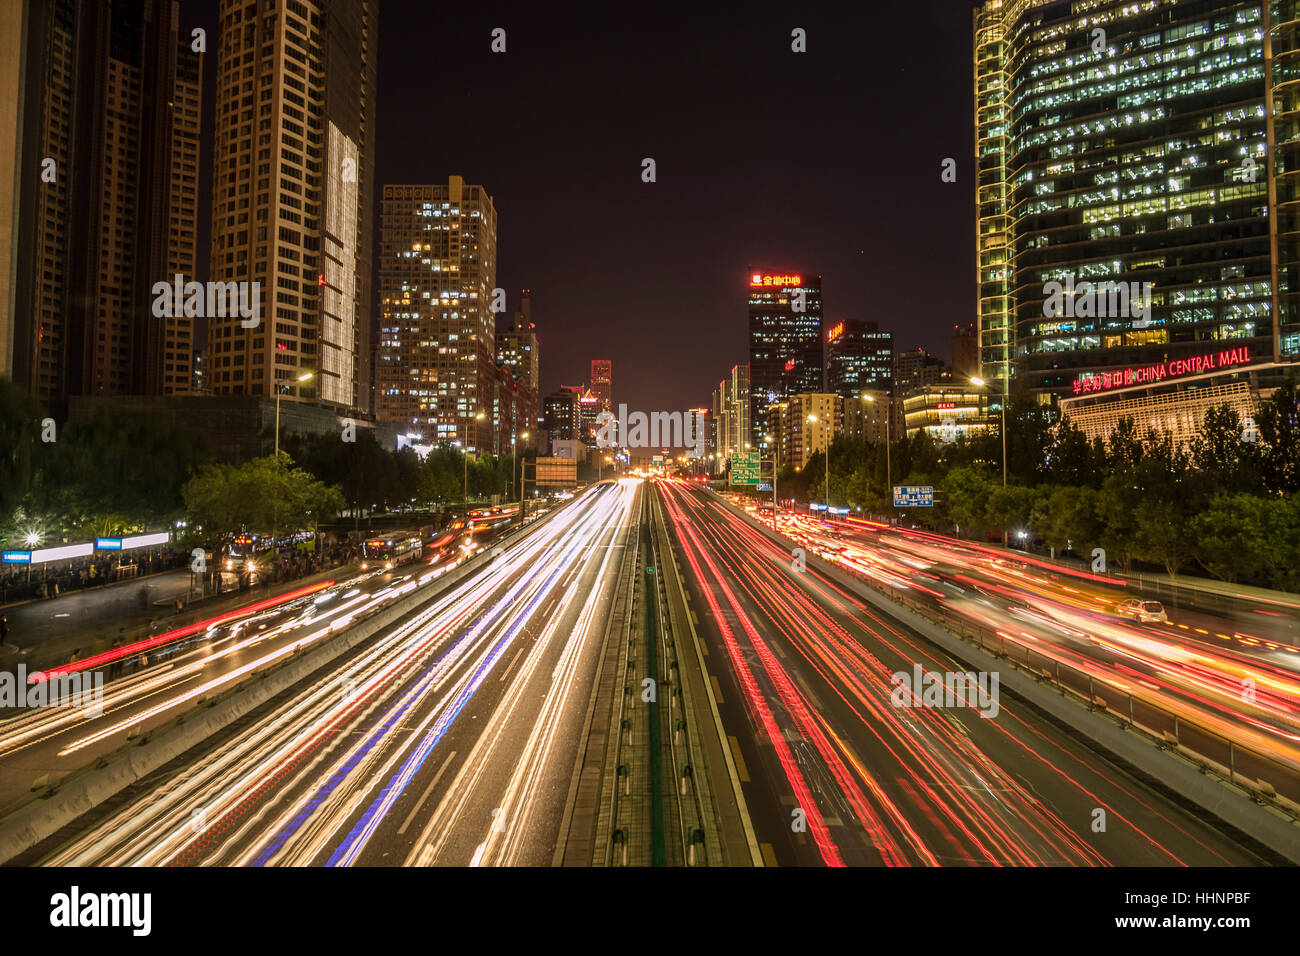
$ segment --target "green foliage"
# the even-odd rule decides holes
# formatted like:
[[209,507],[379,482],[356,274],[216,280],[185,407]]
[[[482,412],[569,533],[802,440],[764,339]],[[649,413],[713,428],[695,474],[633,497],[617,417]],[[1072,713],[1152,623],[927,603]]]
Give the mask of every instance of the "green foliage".
[[245,462],[239,465],[221,464],[205,466],[183,489],[186,510],[205,532],[226,536],[242,531],[258,534],[270,534],[306,529],[333,518],[345,506],[344,497],[336,487],[327,485],[304,470],[295,467],[286,453]]

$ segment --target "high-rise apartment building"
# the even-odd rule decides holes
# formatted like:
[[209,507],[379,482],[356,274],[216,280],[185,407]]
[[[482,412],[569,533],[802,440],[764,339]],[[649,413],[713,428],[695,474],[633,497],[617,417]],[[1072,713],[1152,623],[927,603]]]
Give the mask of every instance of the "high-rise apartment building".
[[261,311],[256,324],[230,309],[209,318],[208,377],[215,394],[282,395],[285,400],[316,402],[346,413],[369,406],[370,283],[377,56],[377,1],[367,0],[220,0],[210,276],[214,281],[258,283]]
[[[1133,369],[1202,366],[1245,346],[1254,362],[1271,362],[1300,349],[1300,227],[1290,209],[1300,184],[1300,104],[1288,85],[1296,53],[1296,19],[1290,3],[1188,0],[1065,2],[1045,0],[985,0],[974,12],[980,354],[984,377],[994,382],[1012,373],[1020,386],[1045,398],[1093,387],[1129,386],[1140,380]],[[1275,60],[1265,59],[1266,37],[1271,33]]]
[[819,451],[825,453],[836,435],[840,433],[843,416],[843,400],[837,395],[829,393],[803,393],[789,397],[787,410],[783,416],[785,427],[782,465],[791,464],[799,471],[806,466],[810,458]]
[[714,472],[720,471],[722,461],[729,457],[732,446],[732,407],[730,391],[730,378],[724,378],[713,391],[712,398],[713,453],[715,457]]
[[600,405],[601,410],[608,411],[612,410],[612,362],[608,360],[595,359],[591,361],[590,378],[590,390],[596,397]]
[[942,361],[921,347],[896,353],[893,376],[894,382],[894,397],[900,399],[929,384],[936,384],[951,376]]
[[866,389],[891,390],[893,377],[893,348],[892,333],[880,330],[875,322],[856,320],[846,320],[831,323],[826,333],[826,390],[848,400]]
[[[202,54],[194,50],[191,36],[182,32],[178,42],[172,113],[172,140],[167,279],[179,275],[195,278],[197,261],[197,221],[199,213],[199,184],[202,116]],[[174,314],[162,320],[165,324],[163,344],[162,393],[167,394],[183,394],[192,392],[194,373],[192,364],[195,346],[194,323],[182,314]]]
[[753,437],[750,426],[750,389],[749,366],[736,364],[713,392],[712,406],[714,454],[718,455],[718,461],[722,463],[753,446]]
[[490,308],[496,281],[496,209],[483,186],[466,184],[460,176],[452,176],[446,185],[384,186],[380,262],[381,333],[379,342],[377,417],[382,420],[419,426],[433,442],[460,442],[473,451],[492,449],[491,391],[496,374],[495,318]]
[[193,263],[198,180],[197,160],[201,103],[201,59],[181,25],[177,0],[44,0],[8,0],[3,11],[7,54],[0,82],[0,151],[4,156],[4,236],[0,243],[0,369],[41,400],[60,404],[73,395],[156,394],[188,390],[193,316],[156,316],[153,286],[172,279],[174,265]]
[[751,269],[748,278],[749,382],[749,439],[756,447],[760,444],[768,407],[775,402],[801,392],[820,392],[824,390],[821,278],[792,273],[773,273]]

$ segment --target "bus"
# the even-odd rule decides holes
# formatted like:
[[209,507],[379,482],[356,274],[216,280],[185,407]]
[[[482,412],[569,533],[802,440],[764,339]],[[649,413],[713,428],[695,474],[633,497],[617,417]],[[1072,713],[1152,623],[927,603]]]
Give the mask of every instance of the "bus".
[[311,531],[298,531],[273,538],[268,535],[239,534],[227,544],[222,564],[223,570],[244,573],[252,573],[268,562],[274,561],[277,551],[292,550],[303,552],[315,550],[315,534]]
[[390,570],[396,567],[419,559],[423,551],[421,536],[417,534],[412,536],[403,534],[398,536],[373,538],[365,541],[362,546],[362,557],[361,570],[368,570],[372,568]]

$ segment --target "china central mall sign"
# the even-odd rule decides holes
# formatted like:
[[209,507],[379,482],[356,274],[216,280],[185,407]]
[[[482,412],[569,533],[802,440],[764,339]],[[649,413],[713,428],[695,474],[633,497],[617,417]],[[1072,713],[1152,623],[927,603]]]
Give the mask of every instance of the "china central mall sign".
[[1083,373],[1074,380],[1071,391],[1076,395],[1127,387],[1154,384],[1167,379],[1199,374],[1250,364],[1251,358],[1248,347],[1244,346],[1186,358],[1175,359],[1156,365],[1136,366],[1121,370]]

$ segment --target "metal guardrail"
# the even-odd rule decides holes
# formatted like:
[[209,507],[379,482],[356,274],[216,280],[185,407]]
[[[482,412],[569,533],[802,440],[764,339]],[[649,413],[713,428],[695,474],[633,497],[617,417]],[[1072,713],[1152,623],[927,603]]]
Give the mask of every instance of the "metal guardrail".
[[[1149,737],[1160,749],[1175,752],[1196,763],[1203,773],[1210,773],[1248,792],[1257,803],[1275,808],[1300,823],[1300,768],[1247,746],[1132,693],[1008,637],[1004,633],[965,619],[956,619],[907,594],[842,563],[836,561],[831,565],[964,641],[969,641],[1022,669],[1040,681],[1046,681],[1098,712],[1108,715],[1119,724]],[[764,530],[795,543],[780,532],[763,524]],[[1124,586],[1124,579],[1116,579],[1117,586]]]
[[690,725],[694,713],[687,683],[679,666],[681,652],[678,647],[665,592],[665,578],[671,558],[663,552],[656,532],[658,498],[654,496],[649,509],[648,524],[649,555],[656,572],[650,576],[657,619],[661,625],[658,631],[663,658],[658,677],[661,686],[669,689],[668,728],[668,748],[673,763],[678,823],[683,858],[690,867],[705,864],[704,823],[705,819],[704,798],[700,791],[698,773],[703,767]]
[[971,642],[1080,700],[1093,711],[1106,713],[1123,726],[1147,735],[1161,748],[1179,753],[1199,764],[1200,768],[1250,792],[1255,801],[1274,806],[1300,821],[1300,770],[1134,695],[1113,684],[1008,637],[1004,633],[964,619],[956,619],[900,591],[847,566],[836,564],[838,568],[954,635]]

